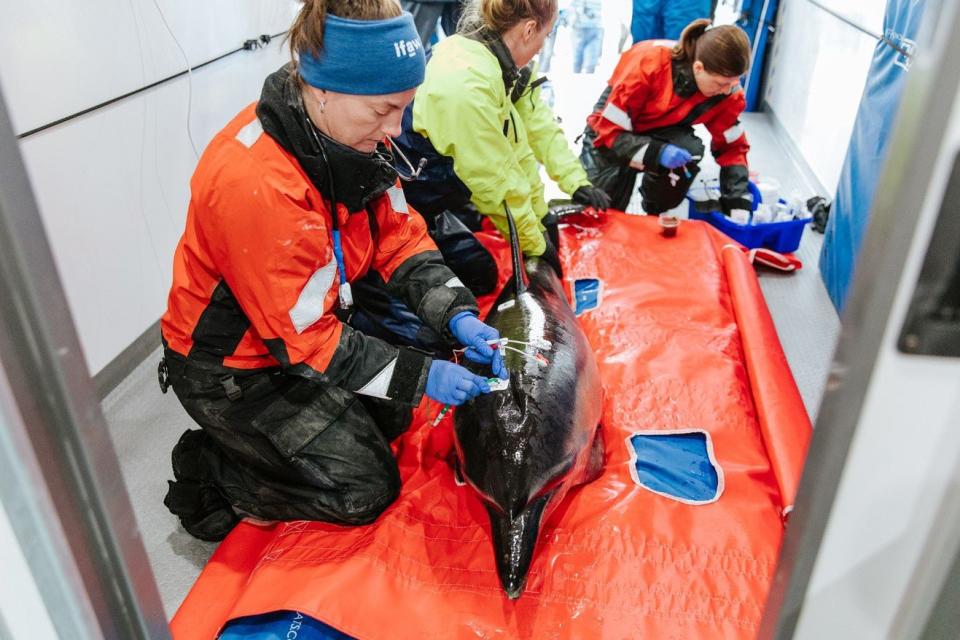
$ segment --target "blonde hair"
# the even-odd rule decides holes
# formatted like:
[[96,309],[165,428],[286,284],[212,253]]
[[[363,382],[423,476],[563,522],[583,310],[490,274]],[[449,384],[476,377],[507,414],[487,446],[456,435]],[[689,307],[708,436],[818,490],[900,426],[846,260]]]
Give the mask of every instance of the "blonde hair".
[[540,29],[551,21],[556,14],[558,9],[557,0],[469,0],[463,11],[458,27],[460,33],[470,34],[484,28],[501,35],[517,24],[525,20],[534,20]]
[[699,19],[690,23],[683,31],[679,41],[673,50],[673,58],[691,64],[696,61],[700,61],[707,72],[730,78],[743,75],[749,67],[750,59],[750,43],[744,31],[735,25],[711,26],[711,21],[707,19]]
[[328,13],[342,18],[360,20],[376,20],[393,18],[402,15],[402,10],[397,0],[304,0],[303,5],[288,33],[291,55],[295,66],[300,54],[307,53],[316,56],[322,51],[325,22]]

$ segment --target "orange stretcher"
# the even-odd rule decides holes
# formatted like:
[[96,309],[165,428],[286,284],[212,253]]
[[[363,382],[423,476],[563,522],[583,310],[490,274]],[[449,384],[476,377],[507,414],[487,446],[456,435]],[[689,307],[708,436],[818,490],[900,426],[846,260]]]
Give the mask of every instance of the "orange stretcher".
[[[784,525],[797,488],[811,427],[751,265],[743,249],[705,223],[684,221],[676,238],[662,237],[656,219],[609,212],[599,223],[580,216],[561,228],[566,281],[595,277],[603,286],[598,306],[579,317],[596,352],[607,396],[603,416],[607,463],[600,479],[574,492],[544,526],[523,597],[510,602],[498,584],[484,508],[468,487],[458,486],[448,462],[453,440],[450,415],[435,428],[429,426],[441,407],[427,400],[417,409],[411,429],[395,445],[404,486],[400,498],[373,525],[351,528],[315,522],[289,522],[264,527],[242,522],[217,549],[170,624],[175,639],[213,638],[229,619],[281,610],[298,610],[358,639],[557,638],[752,638],[756,633],[776,563]],[[688,504],[646,489],[631,474],[630,436],[637,432],[706,431],[723,478],[722,494],[706,504]],[[502,265],[509,265],[505,242],[489,236],[484,241]]]

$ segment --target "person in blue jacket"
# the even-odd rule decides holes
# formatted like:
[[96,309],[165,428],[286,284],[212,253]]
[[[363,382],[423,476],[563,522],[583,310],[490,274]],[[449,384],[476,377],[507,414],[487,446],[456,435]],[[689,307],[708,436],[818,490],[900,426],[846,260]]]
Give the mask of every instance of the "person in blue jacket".
[[633,12],[631,26],[631,32],[634,43],[649,40],[659,39],[678,40],[684,28],[695,19],[712,17],[714,4],[709,0],[633,0]]
[[603,39],[602,5],[600,0],[573,0],[568,11],[573,14],[573,22],[574,58],[573,69],[574,73],[580,73],[593,74],[601,54]]

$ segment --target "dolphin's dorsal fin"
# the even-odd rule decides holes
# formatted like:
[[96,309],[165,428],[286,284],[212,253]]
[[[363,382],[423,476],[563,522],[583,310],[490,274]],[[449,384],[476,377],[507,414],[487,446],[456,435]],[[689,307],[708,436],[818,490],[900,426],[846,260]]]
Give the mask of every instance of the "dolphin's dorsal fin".
[[524,275],[525,271],[519,244],[519,239],[512,213],[508,204],[504,201],[503,205],[508,225],[514,276],[515,291],[518,296],[526,291],[526,284],[524,280]]

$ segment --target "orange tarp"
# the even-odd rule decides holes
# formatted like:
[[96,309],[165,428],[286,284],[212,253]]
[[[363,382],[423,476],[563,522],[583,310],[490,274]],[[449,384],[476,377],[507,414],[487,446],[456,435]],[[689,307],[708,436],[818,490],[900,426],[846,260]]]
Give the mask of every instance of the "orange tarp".
[[[430,401],[420,406],[410,431],[397,442],[397,454],[404,483],[401,498],[370,526],[350,528],[314,522],[282,523],[264,529],[243,522],[218,548],[170,625],[176,639],[212,638],[228,619],[283,609],[301,611],[355,637],[428,640],[462,638],[752,638],[758,626],[783,534],[782,511],[792,503],[811,428],[746,255],[722,247],[731,242],[706,224],[684,221],[676,238],[660,237],[656,219],[610,213],[600,225],[581,220],[562,229],[566,279],[600,278],[603,288],[600,307],[579,317],[597,355],[606,393],[603,421],[606,444],[606,469],[600,479],[575,491],[544,526],[523,597],[511,603],[501,591],[493,561],[486,512],[467,487],[457,487],[447,459],[452,446],[451,419],[429,426],[439,407]],[[627,439],[634,431],[700,429],[708,431],[725,480],[722,496],[710,505],[688,505],[648,491],[631,480]],[[507,265],[503,242],[493,242],[500,263]]]

